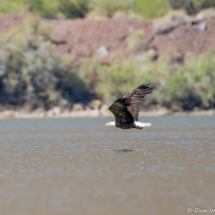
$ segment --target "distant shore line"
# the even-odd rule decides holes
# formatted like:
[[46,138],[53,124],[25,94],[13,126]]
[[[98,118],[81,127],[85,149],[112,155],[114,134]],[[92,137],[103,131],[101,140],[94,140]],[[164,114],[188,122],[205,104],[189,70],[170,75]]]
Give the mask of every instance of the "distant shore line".
[[[56,107],[48,111],[44,111],[43,109],[38,109],[34,111],[13,110],[7,110],[0,112],[0,119],[8,119],[15,118],[19,119],[23,118],[65,118],[86,117],[108,117],[113,116],[111,112],[108,110],[100,110],[96,109],[92,110],[91,109],[83,110],[65,110],[61,111],[60,108]],[[167,115],[184,116],[188,115],[193,116],[210,116],[214,115],[215,117],[215,109],[205,110],[183,111],[174,112],[165,108],[158,108],[160,109],[149,111],[140,111],[140,116],[144,116],[148,117],[153,116],[165,116]]]

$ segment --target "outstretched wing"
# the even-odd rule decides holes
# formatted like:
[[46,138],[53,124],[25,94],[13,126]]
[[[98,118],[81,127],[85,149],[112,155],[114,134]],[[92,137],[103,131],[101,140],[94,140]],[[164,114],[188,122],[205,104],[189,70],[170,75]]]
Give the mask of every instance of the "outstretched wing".
[[130,99],[124,98],[120,98],[112,104],[109,108],[109,109],[113,114],[115,117],[116,125],[125,124],[129,124],[134,122],[134,119],[131,113],[127,109],[131,104],[129,100]]
[[134,121],[138,121],[138,118],[140,106],[143,98],[148,94],[152,92],[153,88],[154,87],[148,87],[149,84],[144,85],[143,83],[142,85],[141,85],[129,93],[123,96],[122,99],[127,99],[130,103],[131,105],[127,108],[129,112],[130,112],[134,119]]

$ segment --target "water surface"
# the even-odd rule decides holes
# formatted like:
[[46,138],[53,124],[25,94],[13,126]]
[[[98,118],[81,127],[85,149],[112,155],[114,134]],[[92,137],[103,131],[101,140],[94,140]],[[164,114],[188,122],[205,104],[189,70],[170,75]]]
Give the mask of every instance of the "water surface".
[[113,118],[81,118],[59,119],[14,119],[0,120],[0,210],[2,215],[49,215],[53,214],[92,215],[108,215],[112,214],[125,215],[145,214],[150,215],[168,215],[187,214],[187,208],[194,208],[189,214],[194,214],[195,207],[206,209],[215,208],[215,116],[168,116],[164,117],[149,117],[141,118],[140,121],[153,123],[151,127],[141,130],[123,130],[105,127],[105,123],[113,120]]

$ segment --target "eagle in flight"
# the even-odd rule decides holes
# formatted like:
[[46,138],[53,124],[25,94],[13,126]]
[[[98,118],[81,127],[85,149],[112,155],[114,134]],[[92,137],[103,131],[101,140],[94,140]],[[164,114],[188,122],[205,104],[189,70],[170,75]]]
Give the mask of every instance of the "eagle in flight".
[[119,127],[117,128],[125,129],[129,129],[133,128],[140,129],[151,126],[151,123],[144,123],[138,122],[138,117],[141,103],[144,97],[148,94],[152,92],[153,88],[148,86],[149,84],[143,85],[145,84],[143,84],[138,87],[125,95],[114,102],[109,108],[109,109],[113,114],[115,118],[115,122],[112,122],[106,123],[106,126]]

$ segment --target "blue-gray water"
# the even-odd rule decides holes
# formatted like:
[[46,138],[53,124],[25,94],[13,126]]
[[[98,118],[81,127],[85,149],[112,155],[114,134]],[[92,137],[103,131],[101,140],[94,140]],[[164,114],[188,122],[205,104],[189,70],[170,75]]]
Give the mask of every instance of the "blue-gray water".
[[[215,208],[215,116],[166,116],[164,117],[150,117],[140,118],[140,121],[153,123],[151,127],[143,130],[123,130],[105,127],[105,123],[113,120],[113,118],[82,118],[60,119],[14,119],[0,120],[0,210],[2,215],[46,215],[59,214],[86,215],[110,215],[114,214],[121,215],[158,215],[187,214],[187,208],[191,207],[193,211],[188,214],[195,214],[195,208],[206,209]],[[123,151],[123,149],[130,149],[130,151]]]

